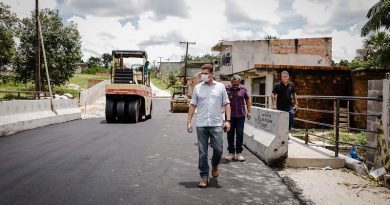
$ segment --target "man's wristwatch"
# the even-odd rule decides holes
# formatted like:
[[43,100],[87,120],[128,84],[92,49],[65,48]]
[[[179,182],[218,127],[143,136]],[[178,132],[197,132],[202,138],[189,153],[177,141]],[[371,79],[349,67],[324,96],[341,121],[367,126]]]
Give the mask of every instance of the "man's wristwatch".
[[232,120],[227,120],[225,121],[230,123],[231,121]]

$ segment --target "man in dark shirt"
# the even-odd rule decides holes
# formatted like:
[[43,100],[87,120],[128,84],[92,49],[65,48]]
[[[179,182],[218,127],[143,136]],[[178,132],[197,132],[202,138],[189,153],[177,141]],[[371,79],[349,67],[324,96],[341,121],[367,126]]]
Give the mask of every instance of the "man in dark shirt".
[[[289,129],[290,131],[294,123],[294,109],[295,111],[298,105],[296,94],[295,87],[294,83],[290,82],[289,79],[289,74],[286,70],[281,73],[281,81],[280,81],[274,85],[272,93],[272,104],[273,108],[279,110],[289,112]],[[276,106],[275,108],[275,104],[276,102]]]
[[[231,129],[227,133],[228,144],[228,148],[229,154],[224,158],[229,161],[230,161],[235,159],[239,161],[245,161],[245,159],[242,155],[243,147],[242,148],[243,140],[243,132],[244,128],[245,118],[246,116],[249,120],[251,116],[251,102],[245,86],[240,84],[241,80],[240,75],[234,75],[231,80],[231,84],[226,86],[226,90],[229,98],[231,110]],[[234,140],[234,137],[236,133],[236,140]]]

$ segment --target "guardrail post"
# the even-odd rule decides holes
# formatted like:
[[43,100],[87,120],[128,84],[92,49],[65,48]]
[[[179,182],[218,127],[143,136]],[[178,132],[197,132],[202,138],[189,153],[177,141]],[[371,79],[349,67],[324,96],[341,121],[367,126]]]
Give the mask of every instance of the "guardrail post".
[[335,157],[338,157],[339,147],[339,118],[340,102],[338,97],[336,100],[336,113],[335,130]]
[[308,132],[308,128],[307,124],[309,123],[307,123],[308,119],[308,99],[306,96],[305,101],[306,105],[305,112],[305,120],[306,118],[305,123],[305,144],[308,144],[309,139]]

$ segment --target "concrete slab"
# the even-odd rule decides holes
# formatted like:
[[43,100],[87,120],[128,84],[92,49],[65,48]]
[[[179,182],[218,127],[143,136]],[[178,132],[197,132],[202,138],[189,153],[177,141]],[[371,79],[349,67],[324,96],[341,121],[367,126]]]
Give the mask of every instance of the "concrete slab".
[[335,169],[338,168],[343,168],[345,165],[345,159],[338,157],[334,157],[334,153],[324,148],[309,145],[305,145],[303,141],[296,138],[290,138],[288,145],[288,156],[286,162],[287,167],[297,168],[318,167],[326,167],[328,166]]

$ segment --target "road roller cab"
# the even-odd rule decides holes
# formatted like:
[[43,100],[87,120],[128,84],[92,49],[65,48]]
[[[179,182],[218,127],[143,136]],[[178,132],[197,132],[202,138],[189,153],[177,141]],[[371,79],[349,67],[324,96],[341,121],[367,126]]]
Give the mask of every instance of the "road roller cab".
[[146,119],[151,119],[152,115],[152,94],[150,86],[149,69],[148,70],[149,63],[147,60],[147,54],[145,51],[133,50],[112,50],[112,60],[111,83],[106,85],[105,89],[106,97],[106,106],[105,110],[106,120],[108,123],[123,122],[138,123],[144,115]]

